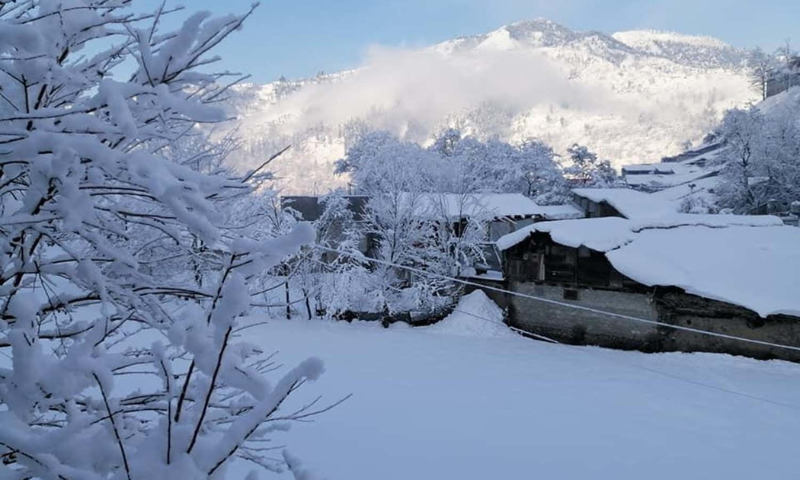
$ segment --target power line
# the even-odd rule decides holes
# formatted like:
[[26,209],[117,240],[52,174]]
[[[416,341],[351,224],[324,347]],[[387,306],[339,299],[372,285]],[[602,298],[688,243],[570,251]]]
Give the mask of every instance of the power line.
[[498,325],[509,329],[521,335],[530,337],[547,342],[555,344],[562,344],[556,340],[552,339],[548,337],[523,330],[512,326],[502,322],[498,322],[463,310],[456,309],[452,311],[467,315],[477,319]]
[[[709,389],[736,396],[777,406],[788,408],[796,410],[800,410],[798,406],[791,404],[781,402],[739,391],[730,389],[669,373],[663,371],[640,365],[634,365],[628,362],[611,358],[606,355],[601,356],[607,361],[628,367],[634,368],[659,375],[696,386]],[[512,330],[519,334],[526,336],[530,336],[554,344],[588,354],[594,353],[592,351],[572,345],[562,343],[550,338],[525,331],[491,319],[456,308],[454,311],[490,323],[503,326]]]
[[[344,255],[352,258],[364,260],[384,265],[404,269],[416,273],[453,281],[459,283],[541,301],[567,307],[574,308],[626,319],[633,320],[686,330],[708,335],[715,336],[800,351],[800,348],[749,339],[663,323],[570,304],[484,285],[474,282],[425,271],[415,268],[334,249],[317,245],[317,248]],[[800,410],[798,406],[781,402],[683,377],[678,375],[639,365],[633,365],[627,362],[610,358],[606,355],[601,355],[605,360],[625,366],[638,369],[696,386],[748,399],[795,410]],[[469,312],[457,308],[453,311],[461,313],[483,321],[508,328],[521,335],[531,337],[588,354],[593,352],[577,346],[565,344],[548,337],[530,332]]]
[[386,261],[318,245],[314,248],[316,248],[343,255],[352,258],[401,269],[415,273],[480,288],[549,304],[627,320],[710,336],[760,345],[800,352],[800,347],[792,346],[747,338],[689,327],[661,322],[656,320],[651,320],[587,307],[508,290],[448,276]]

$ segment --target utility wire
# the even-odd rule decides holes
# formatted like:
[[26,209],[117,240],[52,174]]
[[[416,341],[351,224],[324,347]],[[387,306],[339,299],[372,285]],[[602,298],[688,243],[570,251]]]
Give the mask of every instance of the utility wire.
[[[670,324],[571,304],[485,285],[475,282],[426,271],[416,268],[367,257],[362,255],[321,246],[316,248],[343,255],[353,258],[402,269],[422,275],[426,275],[448,280],[458,283],[529,299],[546,303],[605,315],[615,318],[619,318],[667,327],[717,337],[786,349],[794,351],[800,351],[800,347],[796,347],[751,339]],[[603,356],[606,360],[652,373],[701,387],[777,406],[799,410],[798,406],[773,400],[679,376],[674,374],[639,365],[634,365]],[[556,344],[587,353],[591,351],[572,345],[564,344],[548,337],[536,334],[459,309],[454,311],[491,323],[504,326],[521,335],[535,338],[552,344]]]
[[760,345],[800,352],[800,347],[793,346],[752,339],[673,324],[626,315],[568,303],[513,291],[436,273],[405,265],[401,265],[386,261],[367,257],[361,254],[357,254],[318,245],[315,248],[361,260],[401,269],[418,274],[451,281],[457,283],[528,299],[553,305],[604,315],[609,317],[627,320],[710,336]]
[[562,343],[548,337],[530,332],[514,327],[502,322],[498,322],[494,320],[484,317],[462,310],[456,308],[452,311],[464,314],[483,321],[505,327],[523,336],[531,337],[536,339],[555,344],[560,344]]
[[[696,386],[764,403],[800,411],[800,407],[795,405],[781,402],[739,391],[726,388],[673,374],[641,365],[637,365],[621,360],[611,358],[606,355],[601,355],[604,359],[610,362],[625,366],[642,370]],[[576,346],[562,343],[547,337],[531,333],[479,315],[455,308],[454,312],[458,312],[489,323],[506,327],[519,334],[525,336],[530,336],[546,342],[575,350],[587,354],[595,353],[594,351]]]

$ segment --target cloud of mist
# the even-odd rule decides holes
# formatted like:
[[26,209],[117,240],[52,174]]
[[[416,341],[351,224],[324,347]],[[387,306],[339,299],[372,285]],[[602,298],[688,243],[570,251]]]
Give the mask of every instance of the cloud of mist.
[[289,192],[319,192],[346,183],[346,179],[332,176],[333,162],[345,154],[351,130],[344,127],[352,120],[363,120],[367,129],[385,129],[405,139],[425,144],[443,127],[454,126],[484,138],[496,135],[513,143],[533,137],[546,142],[562,155],[572,143],[582,143],[617,166],[653,161],[680,152],[688,141],[697,143],[713,126],[724,109],[749,101],[753,95],[746,75],[721,69],[693,70],[660,58],[635,57],[615,63],[614,58],[588,48],[542,49],[519,46],[501,32],[487,36],[479,45],[469,43],[450,52],[447,44],[421,49],[372,47],[360,68],[306,85],[265,108],[255,108],[244,122],[257,147],[237,161],[252,168],[252,159],[291,144],[293,148],[274,165]]
[[411,123],[418,129],[429,131],[441,123],[449,114],[466,112],[481,105],[489,104],[512,114],[520,113],[542,104],[568,105],[572,108],[591,111],[622,107],[612,104],[611,95],[599,87],[590,87],[568,80],[567,74],[539,53],[529,50],[474,50],[464,53],[444,54],[431,49],[418,50],[372,47],[363,66],[341,81],[308,86],[282,100],[274,113],[278,116],[293,114],[295,123],[286,126],[292,129],[319,124],[338,125],[355,118],[368,119],[376,127],[386,129],[402,135]]

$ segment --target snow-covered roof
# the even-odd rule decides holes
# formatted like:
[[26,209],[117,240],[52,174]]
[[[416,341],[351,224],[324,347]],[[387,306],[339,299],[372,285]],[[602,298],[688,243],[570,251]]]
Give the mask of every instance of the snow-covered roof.
[[556,243],[576,248],[582,246],[605,253],[614,268],[633,280],[648,286],[672,286],[681,288],[689,293],[746,307],[763,316],[780,313],[800,316],[800,295],[797,288],[797,281],[800,270],[800,229],[786,226],[777,217],[765,216],[705,215],[674,214],[657,219],[635,220],[613,217],[537,223],[502,237],[496,242],[500,250],[506,250],[523,241],[534,232],[547,232]]
[[563,245],[573,247],[584,246],[600,252],[605,252],[619,247],[633,240],[637,233],[650,229],[665,230],[691,226],[718,229],[733,227],[768,227],[783,226],[781,219],[773,216],[756,216],[673,213],[662,217],[633,220],[617,217],[592,218],[535,223],[499,238],[495,243],[500,251],[504,251],[515,246],[525,240],[534,232],[550,233],[554,241]]
[[553,206],[540,206],[529,198],[521,194],[497,193],[462,194],[435,193],[412,194],[407,192],[404,196],[405,201],[414,202],[418,211],[427,214],[444,214],[450,218],[460,218],[468,216],[487,216],[496,218],[533,217],[541,217],[554,220],[572,218],[579,218],[583,216],[582,212],[569,205]]
[[650,194],[651,196],[660,200],[671,202],[681,200],[693,194],[697,194],[701,192],[708,192],[717,188],[720,178],[717,176],[700,179],[687,183],[664,189]]
[[634,175],[626,175],[625,182],[632,187],[646,187],[652,190],[657,190],[683,184],[689,183],[706,177],[715,175],[718,169],[712,169],[700,167],[693,167],[693,168],[671,173],[672,174],[663,174],[660,170],[650,174]]
[[626,165],[622,167],[624,173],[631,172],[636,172],[638,173],[642,172],[649,173],[653,173],[655,170],[654,164],[650,163],[644,164],[638,164]]
[[[506,217],[522,217],[535,215],[539,208],[535,202],[521,194],[459,194],[437,193],[425,193],[419,195],[416,201],[419,206],[420,211],[443,213],[448,217],[457,218],[468,216],[489,215],[497,218]],[[407,194],[409,201],[413,194]]]
[[[716,145],[712,145],[700,150],[694,155],[690,152],[685,153],[685,158],[680,161],[632,165],[627,165],[623,167],[626,183],[633,187],[645,187],[656,190],[689,183],[707,177],[715,175],[721,167],[708,165],[712,160],[726,149]],[[709,147],[716,147],[715,149],[708,151]]]
[[572,190],[574,194],[596,203],[602,203],[604,202],[613,207],[628,219],[659,217],[675,212],[674,207],[668,203],[655,198],[648,194],[627,188],[579,188]]
[[712,176],[661,190],[650,194],[655,198],[670,203],[676,211],[679,209],[683,201],[688,198],[703,198],[707,203],[712,204],[716,201],[714,191],[718,186],[721,177],[716,176]]
[[557,220],[576,219],[584,217],[584,213],[580,210],[571,205],[553,205],[549,206],[538,206],[537,216],[540,216],[545,219],[550,220]]
[[630,229],[631,221],[618,217],[606,217],[604,218],[596,218],[536,223],[508,234],[500,238],[495,242],[499,250],[504,251],[509,249],[525,240],[534,232],[544,232],[549,233],[555,242],[572,247],[585,246],[601,252],[607,251],[632,240],[634,234]]
[[607,253],[607,257],[614,267],[623,274],[643,284],[680,287],[689,293],[746,307],[765,317],[772,314],[785,314],[800,316],[800,298],[797,281],[800,270],[800,229],[784,226],[759,228],[735,227],[717,229],[694,226],[667,230],[646,230],[641,232],[634,241],[617,250]]

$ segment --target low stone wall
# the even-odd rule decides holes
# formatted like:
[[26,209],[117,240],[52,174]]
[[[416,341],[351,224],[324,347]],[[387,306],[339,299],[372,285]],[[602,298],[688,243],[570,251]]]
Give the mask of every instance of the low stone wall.
[[[549,337],[564,343],[596,345],[611,348],[638,350],[648,352],[681,351],[691,352],[696,351],[733,354],[765,359],[775,358],[800,362],[800,352],[706,335],[628,320],[511,295],[506,295],[497,303],[508,308],[510,325],[532,333]],[[658,290],[653,294],[605,290],[580,289],[551,285],[512,281],[506,286],[510,291],[625,315],[761,341],[796,346],[800,345],[800,319],[786,316],[774,316],[763,319],[753,312],[744,308],[687,294],[676,289]]]
[[[673,290],[669,290],[664,293],[657,293],[654,297],[660,320],[665,323],[759,341],[792,346],[800,346],[800,318],[781,315],[771,316],[765,319],[745,308],[696,296]],[[784,359],[800,363],[800,352],[758,344],[700,334],[688,331],[664,328],[671,331],[665,333],[662,348],[667,351],[702,351],[743,355],[763,359]]]
[[[660,334],[657,326],[614,318],[609,316],[542,302],[517,296],[509,296],[509,322],[512,326],[563,342],[574,344],[590,344],[614,348],[656,351],[660,340]],[[509,286],[511,291],[566,303],[647,319],[655,320],[657,316],[655,308],[646,294],[640,294],[601,290],[576,289],[525,282],[510,282]]]

